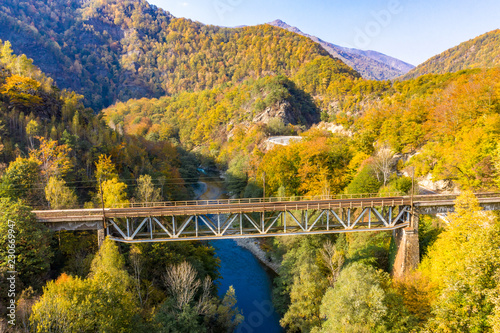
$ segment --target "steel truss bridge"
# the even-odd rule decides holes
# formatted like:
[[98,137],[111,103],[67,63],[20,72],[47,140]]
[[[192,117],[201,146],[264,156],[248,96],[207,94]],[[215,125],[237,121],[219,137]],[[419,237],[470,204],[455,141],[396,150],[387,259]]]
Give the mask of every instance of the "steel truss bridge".
[[[401,196],[383,197],[348,197],[344,195],[335,197],[297,198],[235,199],[152,203],[135,203],[122,208],[58,210],[40,210],[34,211],[38,222],[43,223],[53,230],[105,230],[113,240],[127,243],[223,239],[227,238],[276,236],[394,230],[410,226],[413,215],[443,213],[452,211],[456,195]],[[485,210],[500,210],[500,193],[480,193],[476,195]]]

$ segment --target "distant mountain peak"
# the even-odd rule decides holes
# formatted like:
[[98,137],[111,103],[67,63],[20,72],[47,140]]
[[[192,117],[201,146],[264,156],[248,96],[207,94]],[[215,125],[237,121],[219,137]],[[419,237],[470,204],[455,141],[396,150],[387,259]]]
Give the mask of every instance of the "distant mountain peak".
[[267,24],[271,25],[285,29],[296,33],[299,34],[303,35],[307,37],[314,37],[310,35],[303,32],[298,28],[294,26],[292,26],[285,22],[279,19],[277,19]]
[[277,19],[271,22],[268,23],[271,25],[275,25],[273,26],[281,25],[288,26],[288,24],[280,19]]
[[286,28],[292,27],[285,22],[279,19],[277,19],[273,21],[268,23],[269,24],[275,26]]
[[368,79],[383,80],[392,79],[405,74],[414,68],[414,66],[397,59],[375,51],[366,51],[343,47],[327,42],[317,37],[303,32],[298,28],[290,25],[280,19],[276,19],[268,24],[296,33],[309,38],[319,44],[333,56],[339,59],[360,73],[364,78]]
[[295,33],[303,35],[308,37],[310,36],[306,34],[296,27],[290,25],[283,21],[279,19],[277,19],[273,21],[268,23],[268,24],[288,30]]

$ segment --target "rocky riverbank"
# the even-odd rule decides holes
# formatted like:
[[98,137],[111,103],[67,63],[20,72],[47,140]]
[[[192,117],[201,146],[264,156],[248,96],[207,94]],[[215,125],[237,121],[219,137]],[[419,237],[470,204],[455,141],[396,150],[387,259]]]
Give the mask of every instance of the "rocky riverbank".
[[277,274],[279,274],[279,270],[280,264],[269,259],[265,251],[260,248],[258,241],[255,240],[255,238],[239,238],[235,240],[237,245],[246,249],[249,251],[262,263]]

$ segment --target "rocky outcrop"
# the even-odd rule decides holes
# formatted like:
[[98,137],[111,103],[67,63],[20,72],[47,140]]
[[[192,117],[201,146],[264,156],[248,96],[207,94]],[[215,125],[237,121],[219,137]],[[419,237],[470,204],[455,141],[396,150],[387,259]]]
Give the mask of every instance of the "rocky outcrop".
[[235,240],[238,246],[242,247],[248,250],[262,263],[267,267],[272,270],[277,274],[279,274],[279,270],[280,264],[271,260],[268,256],[265,251],[261,249],[258,242],[253,238],[239,238]]
[[291,124],[294,125],[308,123],[306,124],[311,124],[316,123],[319,119],[319,114],[316,115],[304,114],[300,110],[287,100],[283,100],[278,102],[273,105],[268,107],[263,111],[257,114],[252,120],[252,122],[257,123],[269,123],[270,119],[278,118],[282,120],[285,125]]
[[328,131],[334,134],[339,134],[347,136],[352,137],[353,133],[349,130],[345,130],[344,126],[332,123],[324,122],[322,122],[314,126],[320,130]]
[[450,180],[440,180],[434,181],[431,174],[427,174],[427,175],[418,179],[418,185],[423,188],[429,191],[445,194],[450,193],[455,193],[459,192],[457,185]]

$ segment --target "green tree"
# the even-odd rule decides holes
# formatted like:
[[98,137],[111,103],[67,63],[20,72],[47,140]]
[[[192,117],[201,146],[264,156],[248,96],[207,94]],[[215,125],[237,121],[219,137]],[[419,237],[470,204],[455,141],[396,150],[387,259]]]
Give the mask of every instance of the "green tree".
[[172,299],[167,299],[155,315],[155,332],[164,333],[172,333],[176,332],[183,333],[202,333],[207,332],[207,328],[200,320],[200,315],[195,307],[187,306],[179,311],[173,311]]
[[[12,239],[15,239],[15,269],[18,273],[18,278],[26,285],[38,286],[45,277],[44,274],[48,273],[53,252],[50,246],[51,237],[50,232],[44,225],[37,223],[35,217],[31,212],[31,208],[18,201],[14,201],[7,198],[0,198],[0,268],[7,268],[13,258],[9,256],[8,250]],[[14,238],[8,235],[14,235]]]
[[75,208],[77,204],[77,198],[74,192],[67,186],[65,181],[56,177],[50,177],[48,182],[45,188],[45,192],[46,198],[50,205],[50,209],[62,209]]
[[[398,178],[395,177],[389,181],[387,185],[380,188],[378,193],[385,196],[393,196],[397,193],[406,195],[411,193],[412,187],[412,179],[408,177],[403,176]],[[415,194],[418,194],[417,189]]]
[[224,296],[221,302],[218,302],[216,307],[212,307],[208,317],[211,318],[216,318],[216,326],[212,330],[214,333],[221,330],[225,330],[229,332],[233,332],[239,324],[243,322],[244,317],[238,309],[237,304],[236,294],[233,286],[230,286],[228,290]]
[[158,311],[155,316],[155,324],[157,332],[217,332],[230,331],[234,330],[243,319],[235,306],[236,302],[234,289],[230,287],[222,302],[212,295],[212,279],[208,276],[202,281],[197,278],[197,273],[194,267],[187,262],[182,262],[181,264],[170,266],[167,271],[164,277],[164,281],[170,297],[164,302]]
[[267,130],[270,136],[283,135],[287,135],[287,128],[285,124],[282,119],[278,117],[274,117],[269,120],[267,124]]
[[136,304],[131,290],[131,279],[124,268],[124,261],[113,241],[106,239],[93,261],[91,267],[91,272],[88,278],[84,279],[63,274],[55,281],[51,281],[44,287],[42,296],[32,309],[30,320],[35,332],[131,332],[138,323]]
[[401,300],[390,286],[390,278],[388,274],[370,266],[359,263],[353,263],[342,270],[334,287],[329,289],[324,296],[321,307],[321,313],[326,319],[320,332],[368,332],[410,332],[413,324],[412,318],[407,312]]
[[227,190],[232,194],[239,196],[244,190],[248,182],[248,167],[249,159],[248,155],[240,154],[230,160],[226,174],[225,182]]
[[377,179],[375,172],[371,166],[367,165],[358,173],[347,187],[345,191],[349,194],[364,193],[377,193],[381,186],[382,186],[382,182]]
[[152,177],[149,175],[141,175],[137,181],[137,187],[135,193],[135,199],[140,202],[147,203],[159,202],[162,198],[161,197],[160,188],[155,188],[155,187],[152,181]]
[[[294,297],[299,303],[304,301],[306,295],[299,293],[298,286],[302,283],[308,283],[304,279],[308,269],[313,273],[315,278],[318,278],[316,266],[317,264],[317,257],[320,256],[322,245],[327,237],[318,235],[317,236],[303,237],[298,236],[275,239],[275,249],[276,255],[282,255],[282,263],[280,269],[279,275],[274,282],[276,286],[273,291],[273,300],[276,310],[284,315],[293,305],[291,299],[291,292],[297,282],[295,289],[296,293]],[[327,283],[330,281],[326,275],[321,278]],[[315,313],[313,308],[311,313]],[[316,304],[314,299],[312,303]]]
[[330,288],[325,295],[321,307],[321,314],[326,318],[326,322],[322,326],[324,332],[372,332],[382,321],[388,310],[384,303],[385,293],[381,285],[382,274],[373,268],[359,263],[355,263],[342,270],[334,288]]
[[291,304],[284,316],[280,321],[281,326],[286,327],[288,332],[309,332],[315,327],[320,326],[321,323],[320,308],[322,298],[328,286],[328,279],[321,273],[316,265],[301,266],[299,274],[295,276],[293,284],[291,288],[290,295]]
[[135,245],[137,248],[137,253],[140,257],[142,269],[142,276],[143,280],[152,281],[157,289],[167,292],[166,286],[162,283],[165,272],[165,267],[179,264],[187,260],[196,270],[198,275],[203,277],[208,275],[213,281],[220,277],[218,271],[220,260],[215,256],[215,252],[213,247],[197,242],[166,242],[164,243],[140,243]]
[[348,246],[347,250],[346,259],[347,262],[357,262],[372,266],[377,269],[380,269],[387,272],[390,270],[390,261],[389,259],[392,236],[391,232],[371,232],[369,233],[352,233],[345,235]]
[[15,199],[23,199],[30,203],[35,204],[39,203],[39,191],[37,191],[40,179],[39,177],[40,171],[38,163],[35,160],[19,157],[16,160],[11,162],[2,176],[0,186],[0,197],[9,197]]

